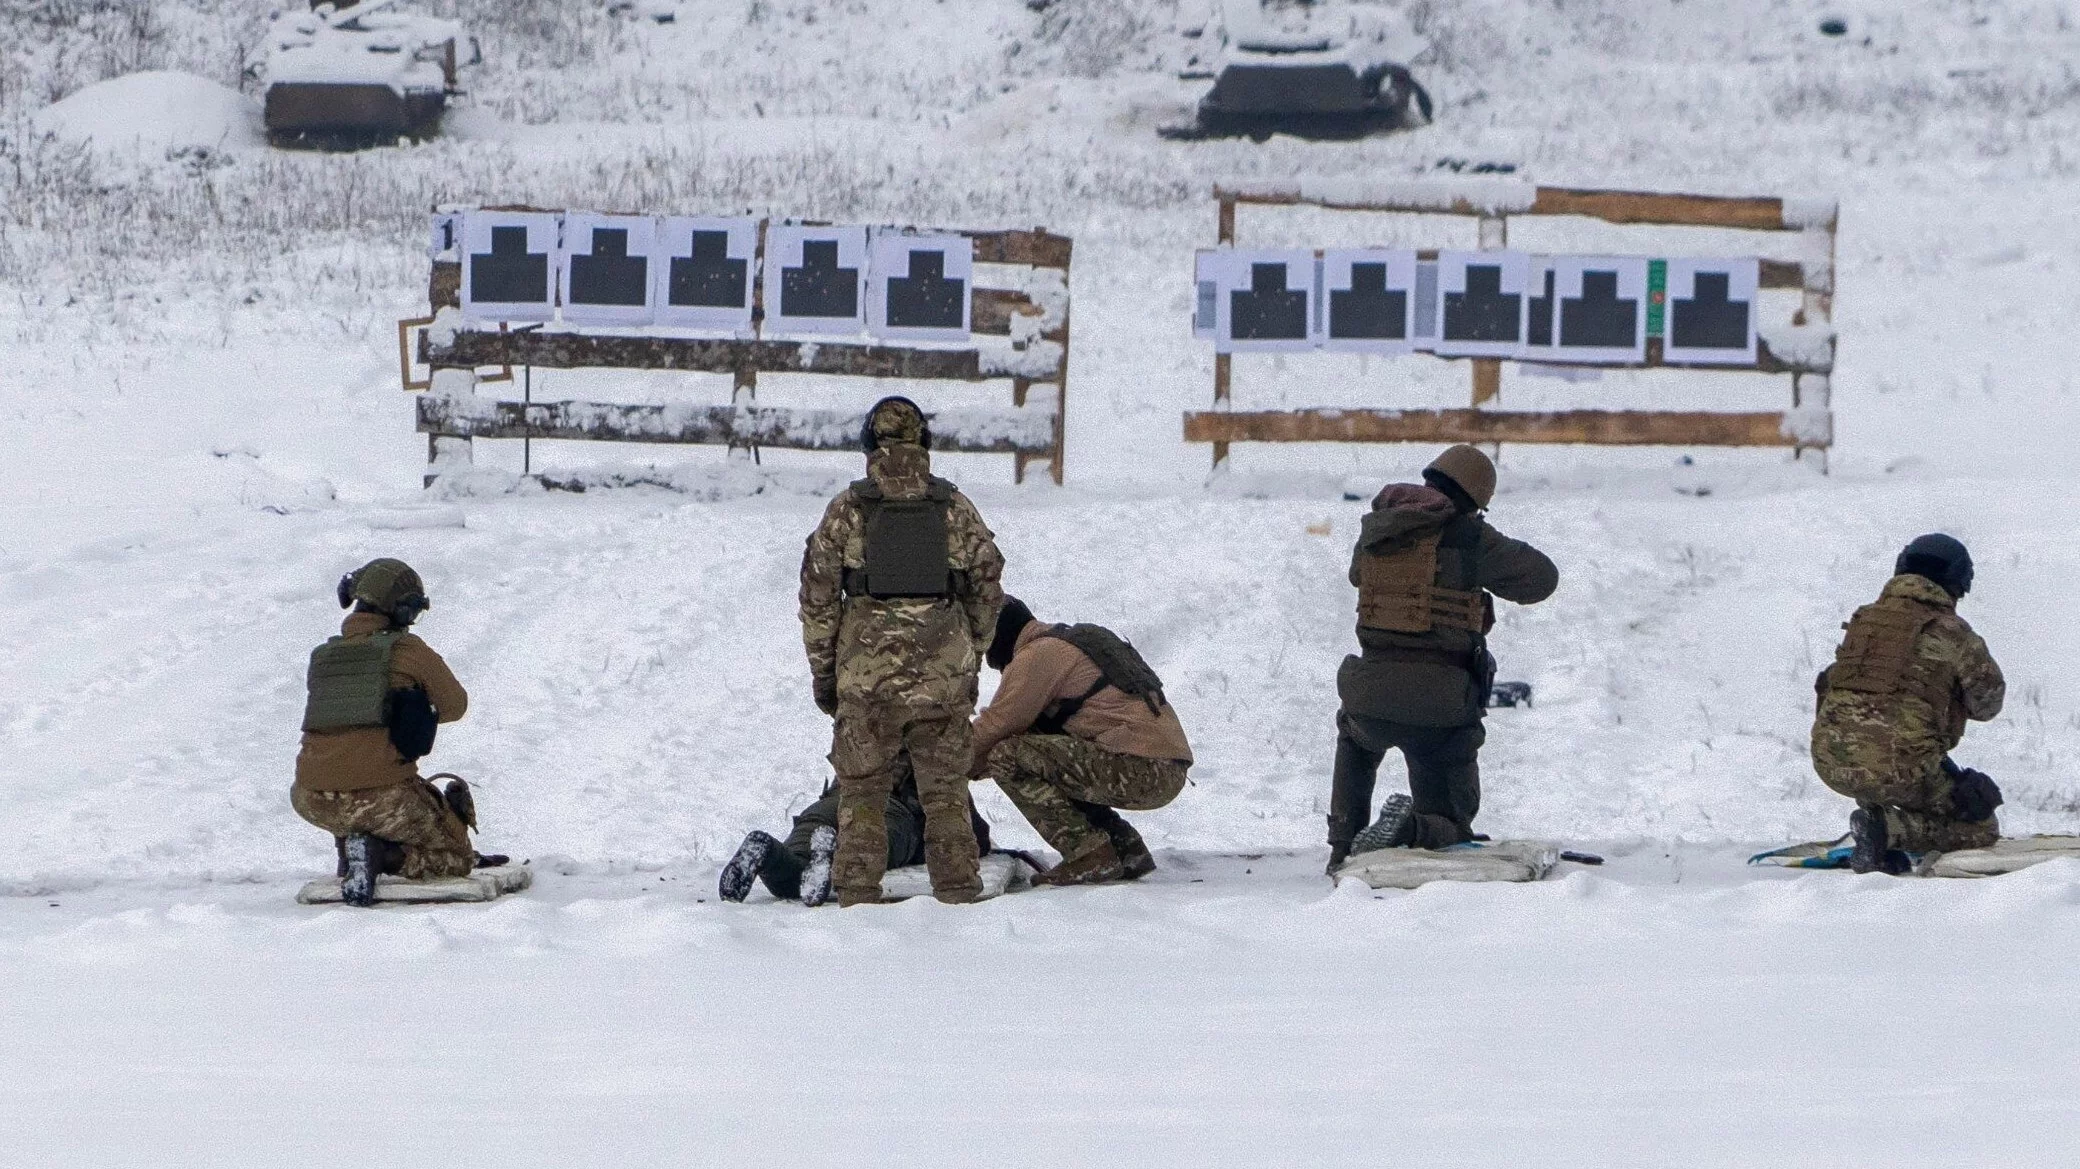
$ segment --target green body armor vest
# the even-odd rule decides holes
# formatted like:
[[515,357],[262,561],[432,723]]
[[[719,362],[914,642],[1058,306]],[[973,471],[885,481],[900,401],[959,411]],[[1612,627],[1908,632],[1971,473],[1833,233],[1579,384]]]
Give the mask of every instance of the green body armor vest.
[[390,684],[395,647],[405,631],[392,629],[360,637],[335,636],[311,652],[307,675],[307,703],[301,730],[307,732],[327,732],[368,727],[380,727],[388,725]]
[[872,480],[857,481],[851,489],[861,508],[863,520],[863,566],[846,572],[845,589],[851,595],[878,598],[943,598],[953,595],[953,571],[948,552],[948,513],[954,488],[951,483],[933,476],[923,499],[888,499]]

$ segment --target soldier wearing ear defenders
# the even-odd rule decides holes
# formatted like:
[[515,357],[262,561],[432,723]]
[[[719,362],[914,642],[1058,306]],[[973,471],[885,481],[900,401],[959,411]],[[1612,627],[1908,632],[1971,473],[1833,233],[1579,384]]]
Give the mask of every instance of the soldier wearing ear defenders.
[[308,693],[291,802],[300,816],[335,836],[344,900],[356,905],[372,905],[377,872],[421,879],[467,875],[475,866],[505,861],[476,854],[468,837],[476,819],[468,786],[456,777],[441,791],[419,775],[416,761],[431,750],[437,724],[460,720],[468,706],[467,693],[440,656],[408,628],[430,605],[418,573],[400,560],[380,557],[340,579],[337,594],[342,608],[351,608],[339,634],[312,651],[307,675]]

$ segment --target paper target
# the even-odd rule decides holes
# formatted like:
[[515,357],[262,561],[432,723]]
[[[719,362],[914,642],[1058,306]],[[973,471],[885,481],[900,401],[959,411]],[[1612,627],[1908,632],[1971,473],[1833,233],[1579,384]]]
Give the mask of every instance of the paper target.
[[759,220],[748,217],[674,217],[662,219],[652,278],[656,322],[662,325],[750,335],[753,319],[753,283]]
[[1407,353],[1413,348],[1416,301],[1417,261],[1414,251],[1379,249],[1331,249],[1324,252],[1322,262],[1321,346],[1328,350],[1393,355]]
[[1319,271],[1314,253],[1306,250],[1234,250],[1215,252],[1213,266],[1217,279],[1215,338],[1218,350],[1225,352],[1290,352],[1315,348],[1318,328],[1315,310],[1319,288]]
[[563,222],[561,272],[563,321],[576,325],[642,325],[653,320],[651,272],[656,251],[656,220],[649,217],[603,215],[585,212],[567,212]]
[[429,221],[429,255],[438,261],[443,255],[457,252],[461,245],[462,213],[453,211],[433,212]]
[[789,224],[768,227],[763,288],[766,332],[774,335],[854,336],[865,327],[868,260],[868,230],[859,226],[812,227]]
[[1438,258],[1438,301],[1435,352],[1443,356],[1515,357],[1523,344],[1528,256],[1515,251],[1442,252]]
[[[1538,349],[1540,359],[1557,362],[1639,364],[1645,361],[1647,306],[1648,260],[1642,257],[1557,256],[1546,258],[1551,274],[1551,349]],[[1534,293],[1543,302],[1544,279]]]
[[1758,359],[1756,308],[1759,288],[1759,261],[1755,259],[1692,259],[1667,260],[1667,305],[1663,360],[1673,364],[1753,365]]
[[461,299],[465,318],[478,321],[544,322],[554,317],[556,288],[554,260],[558,249],[559,216],[550,213],[470,211],[463,216],[463,273]]
[[957,235],[922,235],[878,230],[871,238],[869,331],[878,339],[968,341],[971,321],[973,257],[973,240]]

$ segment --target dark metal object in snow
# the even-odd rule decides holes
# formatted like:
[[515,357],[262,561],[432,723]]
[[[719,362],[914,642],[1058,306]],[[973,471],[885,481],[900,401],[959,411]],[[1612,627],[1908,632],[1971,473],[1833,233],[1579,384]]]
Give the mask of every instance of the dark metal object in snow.
[[1378,64],[1360,69],[1351,63],[1276,53],[1241,53],[1224,65],[1208,93],[1199,102],[1194,126],[1164,131],[1169,138],[1246,136],[1260,142],[1280,133],[1311,139],[1346,140],[1416,124],[1410,112],[1419,112],[1424,124],[1432,118],[1432,98],[1403,65]]
[[1529,708],[1532,704],[1533,692],[1530,683],[1514,681],[1497,683],[1493,685],[1486,705],[1490,708],[1512,708],[1520,706]]

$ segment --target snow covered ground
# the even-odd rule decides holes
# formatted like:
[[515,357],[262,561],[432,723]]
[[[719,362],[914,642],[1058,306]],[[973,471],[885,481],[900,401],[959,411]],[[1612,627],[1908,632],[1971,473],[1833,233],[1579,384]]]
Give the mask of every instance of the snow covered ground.
[[[1312,1165],[1361,1155],[1444,1164],[1742,1164],[1790,1158],[2072,1164],[2074,864],[1971,884],[1756,872],[1738,863],[1759,846],[1839,833],[1846,810],[1804,762],[1811,677],[1906,537],[1942,527],[1970,542],[1982,568],[1965,610],[2009,672],[2010,708],[1963,752],[2004,784],[2011,832],[2080,828],[2080,633],[2064,616],[2079,568],[2079,300],[2080,14],[2070,2],[1415,3],[1439,124],[1357,144],[1160,141],[1197,90],[1172,78],[1190,5],[1063,0],[1039,16],[1013,0],[683,1],[673,25],[619,22],[594,5],[442,5],[484,35],[487,62],[444,142],[353,156],[283,156],[227,139],[139,173],[34,127],[125,125],[102,76],[173,69],[232,85],[264,4],[196,0],[123,24],[113,9],[49,2],[11,8],[0,83],[0,753],[0,1146],[22,1163],[277,1164],[360,1149],[529,1164],[716,1163],[736,1149],[833,1162]],[[1014,589],[1044,616],[1105,621],[1135,639],[1167,679],[1200,755],[1193,788],[1142,822],[1165,867],[1148,887],[1023,894],[981,907],[829,911],[713,904],[713,869],[748,827],[776,827],[823,783],[827,728],[808,701],[792,612],[799,543],[850,460],[536,445],[537,470],[661,460],[678,488],[545,494],[518,483],[519,450],[479,443],[479,476],[425,495],[391,324],[423,307],[423,210],[438,198],[965,223],[1042,223],[1077,237],[1068,488],[1011,486],[1005,460],[949,460],[1000,536]],[[1508,449],[1496,524],[1553,552],[1565,582],[1551,603],[1504,614],[1497,653],[1539,701],[1491,722],[1484,828],[1608,848],[1614,864],[1540,886],[1333,894],[1318,876],[1337,660],[1349,648],[1352,596],[1341,574],[1360,508],[1342,489],[1412,475],[1428,450],[1244,448],[1216,484],[1176,419],[1209,401],[1211,356],[1186,335],[1189,251],[1212,240],[1211,181],[1232,176],[1436,174],[1445,162],[1508,162],[1550,183],[1838,195],[1843,202],[1832,474],[1769,453]],[[478,784],[488,845],[533,860],[535,890],[492,907],[351,914],[289,903],[330,849],[285,806],[304,653],[336,623],[331,582],[378,553],[420,566],[436,603],[422,627],[476,698],[433,762]],[[1237,362],[1240,405],[1458,402],[1464,370],[1300,356]],[[726,398],[726,381],[548,373],[536,395]],[[1246,211],[1244,240],[1308,245],[1408,227]],[[1670,385],[1619,378],[1577,388],[1510,376],[1504,404],[1621,404]],[[872,391],[771,382],[762,401],[864,405]],[[999,796],[983,803],[1010,843],[1032,839]]]

